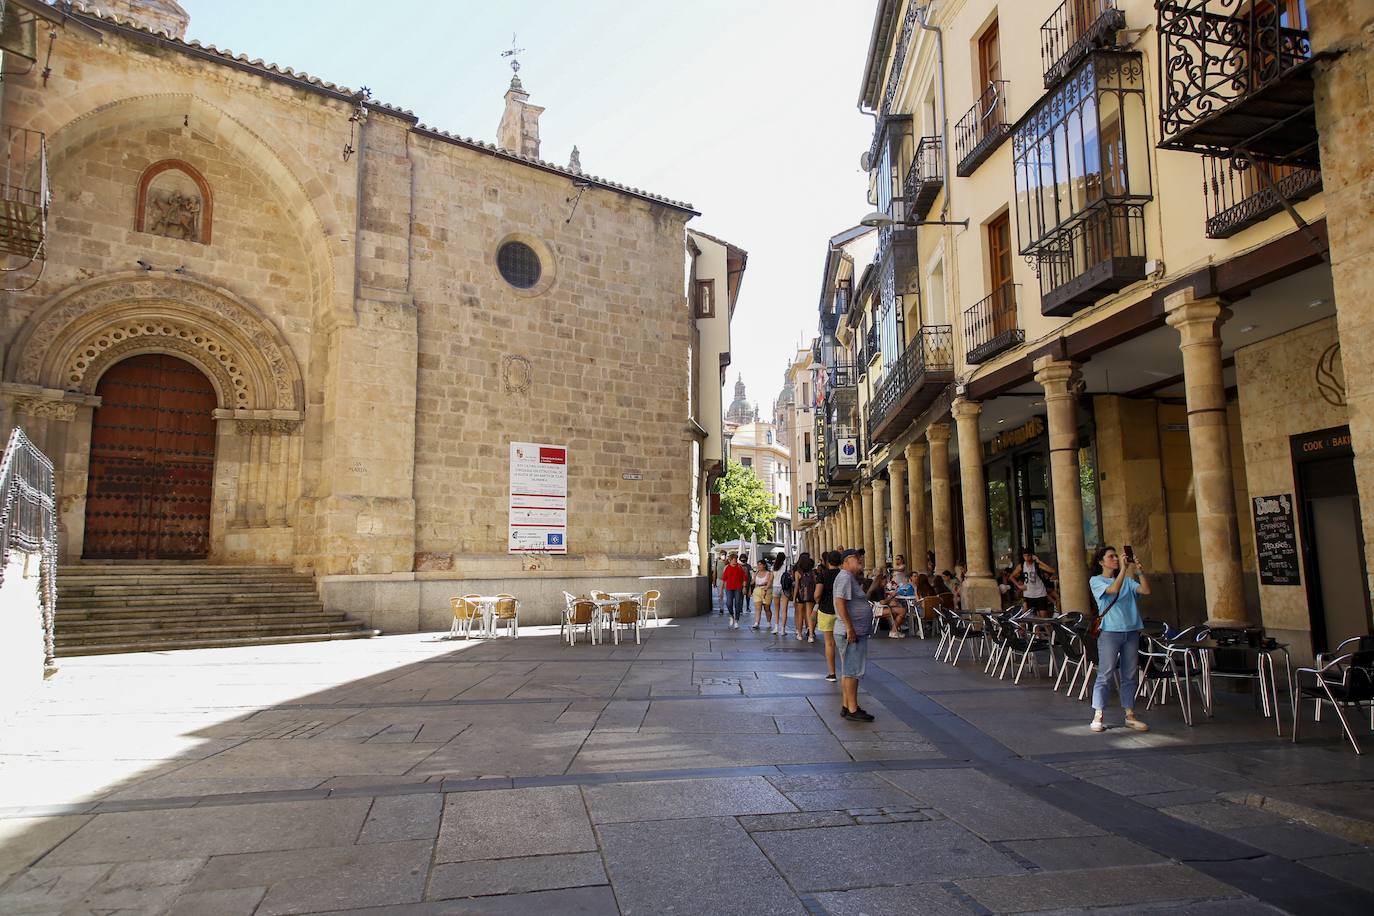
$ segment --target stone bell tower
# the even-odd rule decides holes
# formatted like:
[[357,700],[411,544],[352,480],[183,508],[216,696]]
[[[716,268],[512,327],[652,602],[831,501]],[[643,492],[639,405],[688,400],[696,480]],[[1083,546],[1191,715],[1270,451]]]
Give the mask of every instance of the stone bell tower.
[[178,39],[184,39],[189,21],[189,15],[176,0],[83,0],[75,5],[97,12],[133,22],[137,25],[155,32],[165,32]]
[[539,128],[539,118],[545,108],[528,103],[529,95],[523,88],[517,72],[512,78],[510,86],[505,95],[505,109],[498,130],[498,146],[528,157],[538,158],[540,149]]

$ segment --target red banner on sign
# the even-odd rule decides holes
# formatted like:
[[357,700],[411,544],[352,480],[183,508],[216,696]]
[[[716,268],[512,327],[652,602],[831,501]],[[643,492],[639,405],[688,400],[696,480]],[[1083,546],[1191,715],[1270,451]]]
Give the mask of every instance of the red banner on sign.
[[542,464],[566,464],[566,449],[543,448],[539,448],[539,462]]

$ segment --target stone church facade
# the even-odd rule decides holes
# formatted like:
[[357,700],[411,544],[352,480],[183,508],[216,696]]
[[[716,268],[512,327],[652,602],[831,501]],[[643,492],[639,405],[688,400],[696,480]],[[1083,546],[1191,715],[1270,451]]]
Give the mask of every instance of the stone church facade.
[[[316,574],[328,604],[392,632],[444,625],[450,595],[492,589],[516,592],[530,622],[553,621],[562,606],[561,592],[654,579],[673,613],[693,613],[704,588],[694,538],[696,439],[691,417],[693,317],[684,298],[684,229],[691,207],[538,159],[538,110],[514,79],[497,147],[423,126],[414,115],[313,77],[183,41],[186,18],[176,3],[127,1],[59,18],[49,67],[4,77],[4,124],[43,137],[45,177],[51,196],[42,261],[8,274],[0,331],[0,423],[24,426],[57,464],[64,560],[181,559],[233,565],[287,565]],[[568,448],[567,554],[543,556],[508,552],[510,443],[553,443]]]

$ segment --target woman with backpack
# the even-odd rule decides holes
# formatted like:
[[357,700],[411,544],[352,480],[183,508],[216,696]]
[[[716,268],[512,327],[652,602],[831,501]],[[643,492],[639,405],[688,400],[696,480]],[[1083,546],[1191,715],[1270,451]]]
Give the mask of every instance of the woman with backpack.
[[786,554],[778,553],[774,559],[772,569],[773,575],[771,600],[773,612],[772,617],[773,624],[771,634],[785,636],[788,616],[788,606],[791,589],[792,570],[787,567]]
[[804,638],[814,644],[816,627],[816,612],[813,600],[816,586],[815,562],[809,553],[802,553],[793,569],[792,598],[794,603],[796,619],[796,638],[799,642]]

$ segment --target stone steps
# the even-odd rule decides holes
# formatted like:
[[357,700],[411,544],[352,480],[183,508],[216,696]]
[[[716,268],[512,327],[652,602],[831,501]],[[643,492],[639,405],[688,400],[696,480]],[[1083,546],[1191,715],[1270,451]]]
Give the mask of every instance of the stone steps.
[[379,635],[379,631],[364,629],[354,631],[299,635],[260,635],[244,638],[219,637],[152,641],[140,639],[127,642],[84,646],[77,650],[57,650],[57,657],[64,657],[145,652],[155,652],[188,649],[270,645],[368,638]]
[[58,657],[68,656],[223,646],[238,646],[368,637],[378,633],[341,613],[326,610],[316,591],[313,577],[282,567],[218,567],[188,564],[142,564],[102,563],[59,567],[55,642]]

